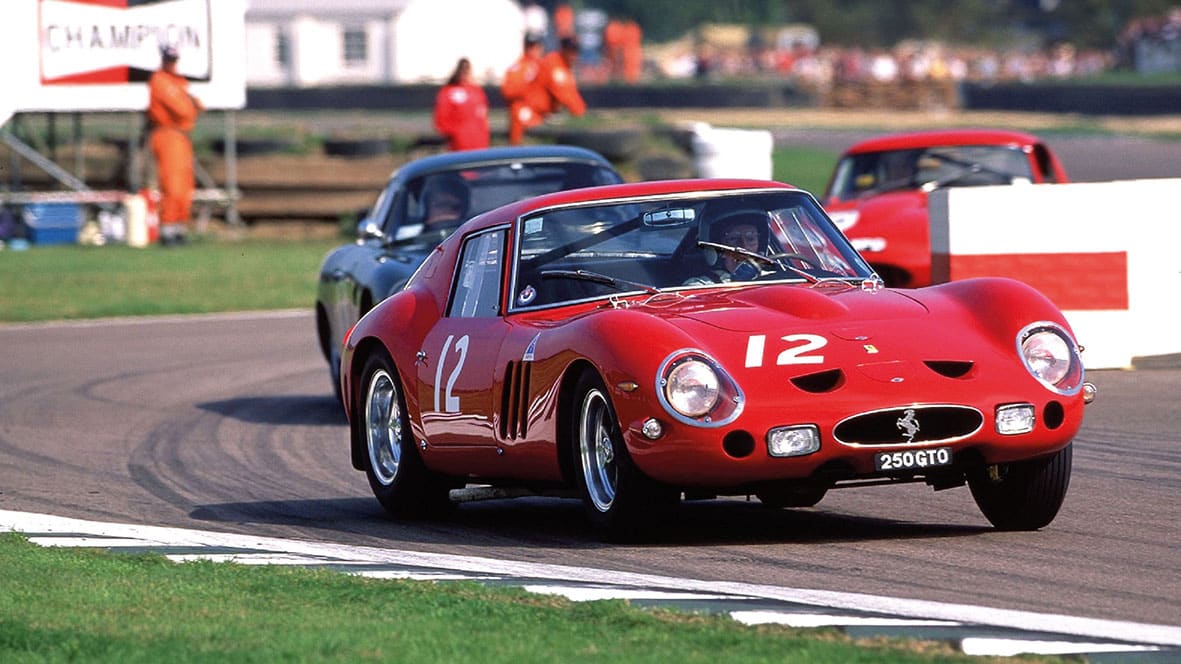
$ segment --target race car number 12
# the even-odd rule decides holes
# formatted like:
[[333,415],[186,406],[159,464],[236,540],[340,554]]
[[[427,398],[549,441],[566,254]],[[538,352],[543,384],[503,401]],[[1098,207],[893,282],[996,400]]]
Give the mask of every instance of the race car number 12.
[[[460,401],[458,397],[453,395],[453,389],[465,362],[468,349],[469,339],[468,335],[464,335],[455,342],[455,352],[458,356],[457,361],[447,380],[445,391],[442,398],[443,412],[459,412]],[[447,361],[454,335],[449,335],[444,344],[436,370],[436,377],[434,385],[434,411],[440,411],[440,391],[444,366]]]
[[[787,342],[787,347],[780,351],[776,357],[775,365],[780,366],[802,364],[823,364],[825,356],[815,352],[827,345],[828,341],[825,337],[813,334],[793,334],[780,337],[782,341]],[[763,366],[766,353],[766,335],[753,335],[748,338],[745,361],[746,368],[757,368]]]

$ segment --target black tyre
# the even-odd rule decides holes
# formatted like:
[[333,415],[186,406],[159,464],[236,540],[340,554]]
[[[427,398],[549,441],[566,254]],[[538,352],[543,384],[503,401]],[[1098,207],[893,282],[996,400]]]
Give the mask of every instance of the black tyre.
[[1058,513],[1068,489],[1072,466],[1072,444],[1051,456],[1024,462],[987,467],[970,475],[969,484],[973,497],[983,514],[997,529],[1015,531],[1037,530],[1049,524]]
[[343,408],[343,399],[340,381],[340,352],[331,341],[330,325],[323,307],[317,304],[316,308],[317,334],[322,353],[329,367],[331,381],[334,395]]
[[609,540],[629,540],[639,537],[656,517],[674,507],[679,497],[679,492],[654,482],[633,465],[621,433],[619,423],[605,386],[597,375],[588,371],[581,377],[576,386],[571,435],[579,492],[589,519],[600,535]]
[[373,493],[388,513],[396,517],[411,518],[440,515],[450,509],[449,490],[445,482],[427,469],[418,454],[411,429],[400,382],[391,360],[383,353],[376,353],[365,362],[359,393],[359,407],[353,424],[365,447],[365,470]]

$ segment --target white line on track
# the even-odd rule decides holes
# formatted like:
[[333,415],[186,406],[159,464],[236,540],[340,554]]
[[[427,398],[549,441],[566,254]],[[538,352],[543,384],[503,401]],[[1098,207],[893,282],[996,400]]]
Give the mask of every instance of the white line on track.
[[[670,592],[774,600],[826,608],[875,613],[899,618],[971,624],[1096,639],[1108,639],[1128,644],[1181,647],[1181,626],[1098,619],[832,591],[802,589],[737,582],[708,581],[569,566],[335,544],[183,529],[86,521],[46,515],[0,510],[0,529],[35,535],[39,543],[58,533],[71,538],[93,538],[96,546],[109,546],[99,538],[118,538],[121,545],[168,547],[206,547],[241,550],[241,555],[260,552],[275,555],[310,558],[322,563],[361,563],[405,566],[454,573],[524,578],[539,581],[550,580],[562,583],[581,583],[625,589],[634,588]],[[211,550],[209,557],[223,553]]]

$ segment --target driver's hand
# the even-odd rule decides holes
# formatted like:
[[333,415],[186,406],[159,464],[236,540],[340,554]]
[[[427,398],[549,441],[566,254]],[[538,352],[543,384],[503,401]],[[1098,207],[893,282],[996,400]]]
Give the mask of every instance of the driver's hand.
[[760,276],[761,272],[760,267],[750,260],[745,260],[737,265],[731,275],[732,281],[750,281],[755,280]]

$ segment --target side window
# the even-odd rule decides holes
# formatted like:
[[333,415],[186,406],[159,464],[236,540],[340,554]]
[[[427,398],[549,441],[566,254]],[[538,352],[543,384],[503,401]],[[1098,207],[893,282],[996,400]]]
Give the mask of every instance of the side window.
[[1042,182],[1051,183],[1057,183],[1057,178],[1052,166],[1052,162],[1048,148],[1043,145],[1039,144],[1034,146],[1034,155],[1038,170],[1040,174]]
[[453,294],[446,314],[451,317],[493,317],[499,315],[501,277],[505,251],[506,230],[502,229],[470,237],[466,240],[460,257]]
[[402,224],[405,216],[403,212],[406,200],[406,195],[404,191],[398,190],[390,190],[386,196],[390,197],[382,224],[383,229],[389,236],[393,237],[397,230]]

